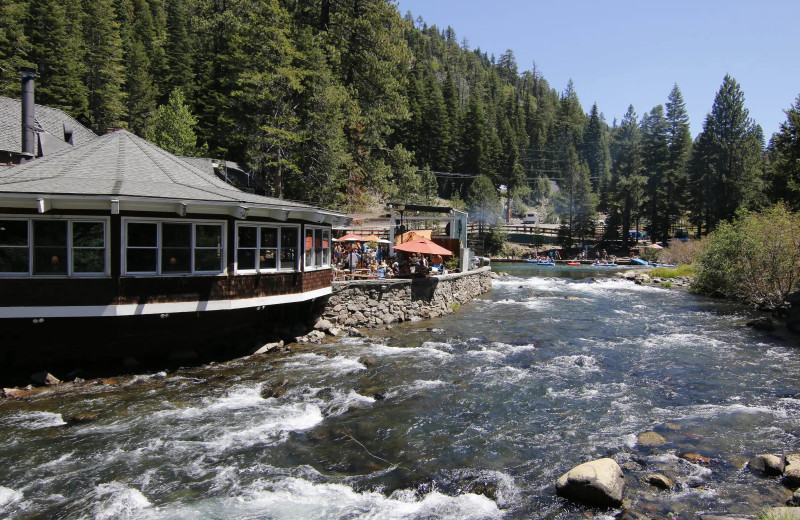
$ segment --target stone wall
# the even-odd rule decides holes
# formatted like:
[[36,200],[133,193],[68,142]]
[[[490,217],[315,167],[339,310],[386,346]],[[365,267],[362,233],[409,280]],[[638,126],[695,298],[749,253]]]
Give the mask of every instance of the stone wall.
[[328,301],[322,317],[337,326],[364,327],[375,327],[396,322],[436,317],[453,312],[455,308],[492,289],[492,274],[489,266],[464,273],[459,273],[420,279],[398,279],[333,282],[333,292]]

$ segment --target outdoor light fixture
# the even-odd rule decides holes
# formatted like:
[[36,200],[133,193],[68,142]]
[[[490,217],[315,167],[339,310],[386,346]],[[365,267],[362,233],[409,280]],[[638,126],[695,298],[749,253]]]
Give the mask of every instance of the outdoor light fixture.
[[51,202],[49,199],[39,198],[37,201],[38,213],[42,214],[50,210],[51,208]]
[[120,201],[116,199],[112,199],[110,202],[111,206],[111,214],[114,215],[118,215],[120,212]]
[[249,208],[245,206],[238,206],[235,213],[236,218],[242,219],[242,220],[246,219],[249,211]]
[[177,208],[177,214],[182,217],[185,217],[187,213],[187,204],[185,203],[180,203]]

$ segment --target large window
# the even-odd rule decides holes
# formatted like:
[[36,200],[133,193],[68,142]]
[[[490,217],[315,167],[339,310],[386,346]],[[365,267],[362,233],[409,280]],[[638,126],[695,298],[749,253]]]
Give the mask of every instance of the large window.
[[15,219],[0,217],[0,275],[12,275],[101,276],[107,274],[106,220]]
[[135,221],[125,221],[125,274],[148,274],[161,275],[184,274],[217,274],[224,271],[224,250],[223,245],[224,227],[222,223]]
[[254,224],[242,224],[237,226],[236,252],[237,260],[237,272],[252,271],[290,271],[298,269],[298,242],[299,228],[294,226],[259,225]]
[[305,254],[305,269],[316,269],[330,267],[330,228],[306,227],[304,244]]

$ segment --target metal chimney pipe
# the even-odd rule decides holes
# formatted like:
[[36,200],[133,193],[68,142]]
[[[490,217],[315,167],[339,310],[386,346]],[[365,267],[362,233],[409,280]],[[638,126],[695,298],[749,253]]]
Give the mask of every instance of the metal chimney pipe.
[[29,159],[35,157],[35,134],[34,130],[35,126],[34,107],[34,82],[35,72],[31,69],[21,69],[22,77],[21,126],[21,133],[22,137],[21,144],[21,151],[24,158]]

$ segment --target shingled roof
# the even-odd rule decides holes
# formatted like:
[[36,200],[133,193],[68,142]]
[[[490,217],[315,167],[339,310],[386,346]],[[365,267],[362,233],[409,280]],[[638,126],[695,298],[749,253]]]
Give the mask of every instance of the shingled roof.
[[[36,104],[34,110],[35,121],[44,133],[49,134],[63,141],[65,128],[72,131],[73,145],[80,145],[98,137],[97,135],[64,112],[58,109]],[[0,97],[0,150],[15,153],[21,153],[21,100],[5,97]],[[34,153],[38,155],[38,142]]]
[[[116,199],[141,198],[151,200],[162,199],[166,201],[243,204],[280,209],[314,208],[308,205],[243,192],[151,143],[124,130],[120,130],[96,138],[84,144],[64,149],[22,165],[0,171],[0,194],[34,194],[42,197],[71,195],[80,196],[105,196]],[[326,214],[341,215],[337,212],[316,210]]]

